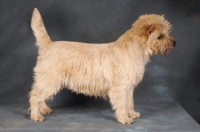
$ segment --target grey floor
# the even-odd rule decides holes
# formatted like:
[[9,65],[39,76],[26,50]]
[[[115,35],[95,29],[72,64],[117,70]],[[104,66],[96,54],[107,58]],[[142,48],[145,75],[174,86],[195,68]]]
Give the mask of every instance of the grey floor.
[[[0,132],[47,132],[45,131],[60,132],[76,131],[85,132],[91,131],[112,132],[200,132],[200,127],[195,120],[200,122],[200,82],[200,58],[200,44],[200,32],[196,29],[200,29],[200,0],[184,0],[180,1],[170,0],[155,1],[133,0],[118,0],[114,1],[102,0],[87,0],[87,2],[82,0],[47,0],[22,0],[18,1],[10,0],[0,0],[0,99]],[[39,9],[43,17],[48,32],[53,40],[65,40],[98,43],[114,41],[127,30],[131,27],[132,23],[142,14],[164,14],[167,19],[172,23],[173,27],[172,35],[176,37],[177,45],[173,52],[166,56],[153,56],[151,59],[152,62],[147,65],[143,81],[139,85],[136,90],[136,110],[141,113],[141,118],[135,120],[133,124],[129,125],[123,125],[117,122],[108,102],[107,101],[91,98],[83,98],[65,90],[61,92],[54,98],[53,102],[48,102],[53,110],[53,114],[45,116],[45,121],[41,123],[35,122],[29,119],[30,114],[28,110],[28,92],[30,91],[33,79],[33,68],[36,62],[37,50],[35,46],[35,39],[30,27],[30,23],[32,12],[35,7]],[[178,103],[172,100],[176,100],[180,103]]]
[[153,102],[149,103],[145,102],[136,102],[136,110],[140,112],[142,116],[138,119],[135,119],[134,123],[130,125],[123,125],[117,122],[114,116],[114,113],[107,102],[105,102],[98,106],[98,101],[94,101],[91,105],[83,104],[64,106],[53,106],[52,108],[54,112],[50,115],[46,115],[45,118],[46,120],[43,122],[34,122],[29,119],[28,104],[9,104],[0,106],[0,116],[1,114],[0,123],[0,132],[7,131],[23,132],[30,131],[38,131],[40,132],[51,131],[55,132],[60,131],[75,131],[86,132],[90,131],[113,132],[134,132],[132,131],[139,132],[200,132],[200,127],[185,111],[178,103],[174,102]]

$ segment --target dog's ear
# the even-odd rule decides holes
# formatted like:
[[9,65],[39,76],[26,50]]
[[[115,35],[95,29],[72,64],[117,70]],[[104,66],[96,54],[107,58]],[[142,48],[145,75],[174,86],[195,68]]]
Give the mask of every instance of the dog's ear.
[[140,35],[143,36],[147,37],[148,38],[151,33],[155,30],[156,26],[152,24],[150,25],[146,25],[141,28]]
[[155,25],[150,25],[145,27],[147,29],[145,29],[149,36],[155,29]]

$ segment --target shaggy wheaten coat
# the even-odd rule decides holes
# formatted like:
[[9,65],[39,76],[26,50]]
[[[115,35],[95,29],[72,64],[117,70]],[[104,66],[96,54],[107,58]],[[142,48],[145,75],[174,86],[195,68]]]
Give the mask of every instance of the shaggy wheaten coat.
[[45,101],[58,93],[63,88],[68,88],[74,92],[86,95],[106,98],[108,97],[113,109],[115,111],[117,120],[123,124],[129,124],[133,122],[133,118],[141,117],[139,113],[134,111],[134,106],[133,95],[134,89],[143,78],[145,67],[151,55],[159,53],[164,54],[169,52],[175,46],[175,42],[169,34],[171,27],[170,23],[164,19],[164,16],[154,15],[143,15],[133,24],[131,29],[126,32],[114,42],[99,44],[90,44],[81,42],[59,41],[52,41],[48,35],[43,23],[42,17],[37,9],[34,9],[31,24],[32,29],[36,38],[36,43],[39,49],[38,54],[37,64],[34,70],[34,81],[30,95],[30,101],[31,119],[35,121],[43,121],[44,117],[40,114],[49,114],[53,111],[46,105]]

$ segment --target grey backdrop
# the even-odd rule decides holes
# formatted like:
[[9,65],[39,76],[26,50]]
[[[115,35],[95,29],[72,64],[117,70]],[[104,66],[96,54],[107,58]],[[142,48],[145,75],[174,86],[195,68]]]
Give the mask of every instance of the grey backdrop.
[[[36,63],[37,49],[35,46],[35,40],[30,27],[30,20],[34,6],[38,8],[42,15],[48,32],[53,40],[64,40],[88,42],[93,42],[97,43],[114,41],[128,29],[131,25],[140,15],[153,13],[158,14],[165,14],[165,16],[173,25],[173,30],[172,34],[176,37],[177,45],[171,54],[164,56],[158,55],[151,57],[151,61],[146,68],[144,79],[137,88],[135,95],[136,101],[141,102],[151,102],[157,100],[172,101],[176,100],[194,119],[200,123],[200,30],[200,1],[196,0],[184,0],[180,1],[170,0],[152,0],[154,1],[137,0],[64,0],[0,0],[0,105],[9,103],[28,104],[28,93],[31,87],[33,74],[32,70]],[[67,90],[63,90],[55,97],[53,102],[48,102],[52,105],[64,105],[82,103],[92,104],[94,98],[90,98],[74,94]],[[102,100],[99,100],[99,103],[106,103]]]

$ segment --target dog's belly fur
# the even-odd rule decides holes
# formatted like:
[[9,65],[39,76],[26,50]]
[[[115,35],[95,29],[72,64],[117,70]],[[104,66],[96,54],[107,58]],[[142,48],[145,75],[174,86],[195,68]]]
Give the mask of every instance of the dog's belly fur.
[[[44,50],[38,58],[38,63],[34,70],[39,78],[43,77],[43,79],[50,79],[55,80],[60,83],[55,88],[55,93],[61,89],[61,88],[65,87],[77,93],[81,93],[85,95],[94,96],[100,96],[105,98],[109,89],[115,86],[123,85],[127,85],[127,89],[131,85],[137,85],[142,79],[144,71],[144,61],[136,60],[128,60],[129,58],[125,56],[126,54],[123,56],[123,52],[119,52],[118,49],[114,50],[108,47],[113,45],[112,43],[108,44],[89,44],[72,42],[68,42],[58,41],[51,44],[46,51]],[[118,54],[122,54],[121,59]]]

